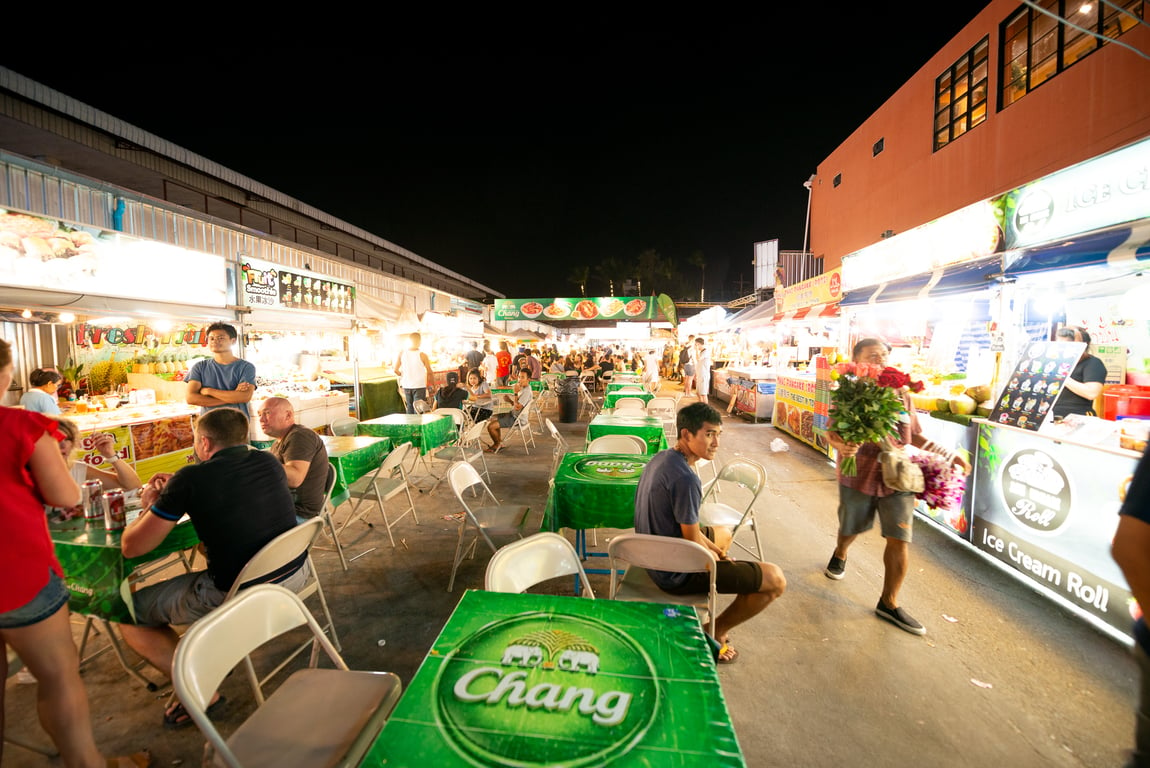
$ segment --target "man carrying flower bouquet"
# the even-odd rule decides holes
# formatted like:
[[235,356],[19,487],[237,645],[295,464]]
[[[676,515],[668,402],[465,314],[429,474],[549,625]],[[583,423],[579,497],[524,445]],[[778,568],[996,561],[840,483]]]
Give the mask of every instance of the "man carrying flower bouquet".
[[[840,502],[838,508],[839,528],[836,547],[825,570],[826,577],[836,580],[844,578],[849,547],[860,534],[872,528],[877,513],[885,541],[883,590],[875,610],[877,615],[911,634],[924,635],[926,629],[898,604],[898,594],[907,573],[916,494],[893,490],[883,483],[880,453],[889,447],[910,445],[927,450],[941,450],[923,436],[908,394],[910,388],[921,389],[921,384],[886,364],[890,346],[880,339],[867,338],[857,342],[852,351],[852,363],[837,367],[837,388],[832,395],[832,409],[828,441],[837,453]],[[967,474],[971,468],[964,458],[956,455],[951,460],[957,470]]]

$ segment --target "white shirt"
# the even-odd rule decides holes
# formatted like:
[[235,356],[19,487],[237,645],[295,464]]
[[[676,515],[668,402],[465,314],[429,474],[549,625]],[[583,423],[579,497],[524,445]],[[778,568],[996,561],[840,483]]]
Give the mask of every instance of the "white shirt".
[[422,352],[417,349],[408,349],[401,354],[400,389],[419,389],[427,387],[427,372],[422,359]]

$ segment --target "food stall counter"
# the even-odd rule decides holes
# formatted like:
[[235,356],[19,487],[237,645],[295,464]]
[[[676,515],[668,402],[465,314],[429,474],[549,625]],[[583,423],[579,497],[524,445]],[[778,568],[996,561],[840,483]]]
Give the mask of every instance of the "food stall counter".
[[125,405],[115,409],[84,413],[67,412],[63,415],[76,423],[81,435],[80,444],[76,448],[76,459],[97,466],[103,465],[104,459],[94,447],[92,437],[97,432],[111,434],[115,440],[115,450],[119,458],[131,464],[144,483],[157,472],[174,472],[192,461],[193,432],[194,418],[200,412],[198,407],[180,403],[172,403],[149,406]]
[[775,368],[762,366],[733,366],[716,372],[716,377],[725,378],[729,392],[729,398],[734,400],[733,411],[749,416],[755,420],[767,420],[773,417],[778,375]]

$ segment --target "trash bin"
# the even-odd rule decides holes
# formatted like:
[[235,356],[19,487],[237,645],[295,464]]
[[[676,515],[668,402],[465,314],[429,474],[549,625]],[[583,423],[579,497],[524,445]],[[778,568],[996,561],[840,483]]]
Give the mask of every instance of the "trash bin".
[[568,376],[557,381],[557,394],[559,418],[561,423],[574,423],[578,421],[580,406],[580,380],[578,376]]

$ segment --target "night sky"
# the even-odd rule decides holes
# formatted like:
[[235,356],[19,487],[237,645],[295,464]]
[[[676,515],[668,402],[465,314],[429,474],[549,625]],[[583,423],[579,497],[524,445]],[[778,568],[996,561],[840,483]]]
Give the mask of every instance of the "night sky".
[[687,260],[693,252],[703,252],[708,299],[728,299],[751,292],[753,244],[776,238],[782,250],[801,250],[807,202],[803,183],[838,145],[987,4],[981,0],[923,12],[918,4],[826,4],[823,11],[773,10],[768,18],[689,19],[675,29],[601,21],[551,21],[528,36],[512,28],[499,32],[390,28],[376,39],[362,29],[338,46],[327,36],[253,49],[237,44],[244,36],[228,33],[193,55],[167,32],[131,42],[132,66],[65,46],[49,57],[1,53],[3,65],[513,297],[575,296],[580,289],[567,278],[581,264],[592,268],[591,296],[607,292],[594,268],[609,259],[628,260],[651,248],[671,261],[696,293],[701,272]]

